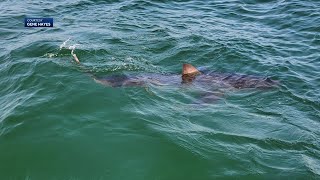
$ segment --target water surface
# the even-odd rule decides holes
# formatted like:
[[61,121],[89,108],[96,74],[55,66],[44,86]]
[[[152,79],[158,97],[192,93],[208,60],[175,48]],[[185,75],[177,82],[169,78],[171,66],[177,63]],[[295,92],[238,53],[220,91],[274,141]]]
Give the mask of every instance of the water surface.
[[[215,1],[161,1],[139,0],[121,1],[101,0],[11,1],[5,0],[0,2],[0,169],[0,179],[171,179],[258,178],[282,178],[317,179],[320,175],[320,98],[319,94],[320,84],[320,2],[315,0],[273,1],[269,0]],[[183,63],[190,63],[196,66],[205,66],[217,72],[247,74],[266,76],[280,81],[280,87],[265,91],[257,90],[226,91],[224,99],[215,103],[197,106],[191,104],[198,99],[198,92],[194,88],[158,86],[122,88],[111,88],[95,83],[86,71],[97,75],[153,73],[179,73]],[[23,22],[25,17],[54,17],[54,28],[25,28]],[[78,65],[72,61],[71,51],[73,47],[83,66]]]

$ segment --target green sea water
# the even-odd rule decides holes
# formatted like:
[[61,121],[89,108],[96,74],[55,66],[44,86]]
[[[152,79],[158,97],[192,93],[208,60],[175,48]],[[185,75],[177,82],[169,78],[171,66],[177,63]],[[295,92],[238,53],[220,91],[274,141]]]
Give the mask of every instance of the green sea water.
[[[0,5],[0,180],[23,179],[33,180],[70,179],[153,179],[157,180],[178,179],[292,179],[320,179],[320,2],[316,0],[229,0],[208,1],[186,0],[172,1],[130,0],[126,1],[108,0],[77,0],[35,1],[1,0]],[[89,76],[88,72],[96,75],[160,73],[181,73],[182,63],[190,63],[197,67],[204,66],[216,72],[258,75],[280,81],[278,87],[269,90],[249,89],[226,91],[223,99],[213,103],[195,105],[191,103],[198,99],[196,90],[191,87],[156,86],[119,88],[106,87],[97,83]],[[23,21],[27,17],[54,17],[54,28],[26,28]],[[73,49],[82,65],[74,63],[71,53]]]

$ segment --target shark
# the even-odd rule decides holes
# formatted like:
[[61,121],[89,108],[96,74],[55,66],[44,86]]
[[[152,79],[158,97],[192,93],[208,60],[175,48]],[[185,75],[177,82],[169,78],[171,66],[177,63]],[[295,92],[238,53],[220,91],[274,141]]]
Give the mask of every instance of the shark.
[[[240,74],[232,73],[222,73],[213,71],[203,70],[197,68],[190,64],[182,64],[182,72],[178,74],[166,74],[148,73],[132,75],[122,74],[117,74],[100,77],[93,75],[92,76],[95,82],[110,87],[118,88],[125,87],[133,87],[142,86],[147,87],[148,85],[163,86],[193,86],[198,88],[204,90],[201,100],[203,102],[212,102],[222,98],[224,93],[221,93],[221,89],[228,90],[251,89],[270,89],[278,86],[279,82],[268,77],[265,77],[253,75]],[[80,63],[80,61],[74,53],[73,55],[75,62]]]
[[104,77],[95,77],[94,75],[94,80],[98,83],[111,87],[121,87],[140,86],[144,86],[149,84],[163,86],[174,86],[191,84],[195,86],[204,87],[202,88],[209,87],[232,88],[235,89],[254,88],[259,89],[268,89],[274,87],[278,82],[268,77],[263,77],[251,75],[224,73],[211,72],[201,71],[196,68],[190,64],[183,64],[182,69],[182,74],[154,74],[150,73],[134,75],[111,75]]

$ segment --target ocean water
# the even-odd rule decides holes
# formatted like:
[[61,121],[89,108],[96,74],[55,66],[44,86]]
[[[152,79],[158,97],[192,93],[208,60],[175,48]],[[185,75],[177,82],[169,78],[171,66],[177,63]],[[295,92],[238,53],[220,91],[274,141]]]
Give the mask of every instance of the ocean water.
[[[40,179],[158,179],[205,179],[226,178],[249,179],[320,179],[320,2],[316,0],[226,0],[208,1],[186,0],[172,1],[130,0],[126,1],[108,0],[77,0],[35,1],[1,0],[0,5],[0,179]],[[280,82],[278,87],[269,90],[249,89],[224,91],[223,99],[213,103],[195,105],[191,103],[198,100],[199,91],[191,87],[156,86],[119,88],[106,87],[93,81],[88,72],[98,75],[157,73],[161,74],[180,73],[183,63],[190,63],[197,67],[204,66],[215,72],[248,74],[269,77]],[[24,17],[54,17],[54,28],[24,28]],[[73,49],[82,65],[74,63],[71,53]]]

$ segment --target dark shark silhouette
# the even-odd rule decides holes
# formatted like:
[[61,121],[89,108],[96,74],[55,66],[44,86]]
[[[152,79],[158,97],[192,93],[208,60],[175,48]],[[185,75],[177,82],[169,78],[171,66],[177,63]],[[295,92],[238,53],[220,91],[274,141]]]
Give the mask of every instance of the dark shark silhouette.
[[[93,79],[98,83],[111,87],[121,87],[144,86],[152,85],[163,86],[171,86],[192,85],[200,88],[206,91],[203,95],[201,99],[202,102],[211,102],[221,98],[224,94],[219,92],[219,89],[243,89],[248,88],[265,89],[269,89],[278,85],[278,81],[273,80],[267,77],[262,77],[250,75],[233,74],[201,71],[189,64],[183,64],[182,70],[182,74],[153,74],[127,75],[111,75],[104,77],[97,77],[93,75]],[[76,62],[80,64],[80,62],[75,54],[73,54]]]
[[128,75],[113,75],[101,78],[95,77],[94,78],[95,81],[104,85],[112,87],[121,87],[138,86],[142,86],[150,84],[162,86],[169,85],[194,84],[192,85],[203,87],[207,87],[234,88],[238,89],[249,88],[254,88],[265,89],[273,87],[277,84],[277,82],[268,78],[256,76],[248,75],[232,74],[224,73],[208,72],[200,71],[193,66],[189,64],[183,64],[182,75],[175,74],[169,75],[158,74],[154,74]]

